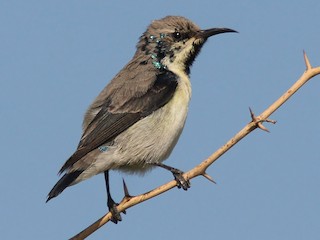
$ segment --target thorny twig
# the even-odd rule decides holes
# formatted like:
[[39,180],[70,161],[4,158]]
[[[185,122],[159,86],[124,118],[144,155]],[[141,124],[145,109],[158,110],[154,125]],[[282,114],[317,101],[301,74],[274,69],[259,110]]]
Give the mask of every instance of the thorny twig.
[[[189,180],[198,176],[202,176],[214,183],[214,180],[206,173],[206,169],[218,159],[222,155],[247,135],[257,128],[259,128],[265,131],[270,132],[267,128],[263,126],[263,122],[276,123],[276,122],[267,118],[273,113],[283,104],[299,89],[309,80],[320,73],[320,67],[313,68],[310,63],[305,52],[304,53],[304,57],[306,68],[305,72],[302,75],[282,96],[272,104],[262,113],[256,117],[250,108],[251,121],[223,146],[201,163],[189,171],[184,174],[185,179]],[[135,196],[130,196],[124,182],[124,189],[125,195],[124,197],[117,207],[119,212],[123,212],[127,209],[142,202],[161,194],[175,187],[177,182],[173,180],[148,192]],[[78,234],[71,238],[71,240],[75,240],[84,239],[94,232],[109,221],[111,217],[110,211],[94,223],[82,231]]]

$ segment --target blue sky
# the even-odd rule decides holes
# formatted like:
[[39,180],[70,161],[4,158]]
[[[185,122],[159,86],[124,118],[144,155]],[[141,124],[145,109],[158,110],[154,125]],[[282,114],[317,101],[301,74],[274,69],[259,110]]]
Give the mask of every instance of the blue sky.
[[[238,30],[239,34],[218,35],[208,41],[191,69],[193,93],[186,127],[173,153],[166,163],[184,170],[189,170],[208,156],[228,140],[250,120],[249,106],[258,114],[280,96],[305,70],[302,53],[305,49],[313,66],[320,66],[320,1],[315,1],[198,1],[84,1],[0,1],[0,110],[0,139],[2,172],[0,176],[0,213],[1,239],[68,239],[107,212],[105,187],[102,174],[66,190],[57,198],[45,205],[46,195],[58,179],[57,173],[63,163],[75,149],[81,134],[81,125],[84,112],[98,93],[133,56],[138,39],[151,21],[169,15],[181,15],[187,17],[203,28],[218,27],[228,27]],[[202,178],[192,179],[192,188],[186,192],[176,189],[128,210],[123,222],[117,225],[107,224],[87,239],[213,239],[317,239],[320,234],[320,163],[319,142],[320,128],[317,122],[320,116],[320,76],[312,80],[270,118],[278,121],[276,125],[266,125],[272,133],[257,131],[252,133],[210,167],[208,172],[216,180],[217,186]],[[111,186],[114,199],[122,199],[122,176],[126,179],[131,195],[139,194],[154,188],[172,179],[171,174],[158,168],[143,177],[122,175],[116,172],[111,173]]]

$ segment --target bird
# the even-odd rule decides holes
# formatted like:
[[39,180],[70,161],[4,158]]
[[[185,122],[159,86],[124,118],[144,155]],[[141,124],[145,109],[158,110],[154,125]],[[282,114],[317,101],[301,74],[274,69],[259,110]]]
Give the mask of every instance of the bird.
[[62,176],[49,193],[47,197],[47,202],[58,195],[68,187],[74,185],[95,175],[104,173],[107,192],[107,205],[112,215],[111,220],[115,223],[122,220],[117,208],[117,204],[111,196],[109,182],[109,170],[115,170],[130,173],[144,173],[156,167],[160,167],[169,170],[173,175],[179,188],[186,190],[190,187],[190,182],[183,177],[183,171],[162,163],[169,157],[181,134],[186,121],[191,94],[190,68],[201,49],[209,37],[219,34],[238,31],[228,28],[213,28],[202,30],[190,20],[181,16],[167,16],[163,18],[152,21],[140,38],[136,47],[136,51],[132,59],[107,85],[90,105],[85,114],[82,127],[83,132],[76,150],[63,165],[59,172]]

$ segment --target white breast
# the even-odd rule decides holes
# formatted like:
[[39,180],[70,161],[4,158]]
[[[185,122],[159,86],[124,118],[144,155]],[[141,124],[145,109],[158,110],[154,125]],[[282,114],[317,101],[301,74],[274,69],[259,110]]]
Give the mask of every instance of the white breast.
[[119,135],[115,140],[115,148],[111,156],[109,155],[109,161],[112,161],[111,168],[116,169],[125,170],[131,172],[143,172],[150,168],[150,163],[161,162],[167,158],[168,158],[179,138],[184,126],[187,115],[189,102],[191,97],[191,88],[188,76],[179,72],[179,76],[180,76],[176,90],[171,100],[164,106],[136,123],[127,130]]

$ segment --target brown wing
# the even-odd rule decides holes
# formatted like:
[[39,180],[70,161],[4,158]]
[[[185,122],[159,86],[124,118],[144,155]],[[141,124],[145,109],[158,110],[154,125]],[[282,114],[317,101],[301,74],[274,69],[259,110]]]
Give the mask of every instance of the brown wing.
[[[165,105],[172,97],[178,84],[176,76],[171,71],[166,71],[156,76],[154,82],[144,94],[131,94],[131,98],[126,101],[122,101],[120,106],[115,104],[112,98],[118,99],[117,92],[113,93],[110,97],[106,99],[105,104],[101,106],[101,109],[88,125],[84,132],[80,142],[76,151],[66,162],[58,172],[61,173],[70,167],[88,153],[105,143],[112,141],[115,137],[141,119]],[[137,88],[137,85],[132,87]]]

